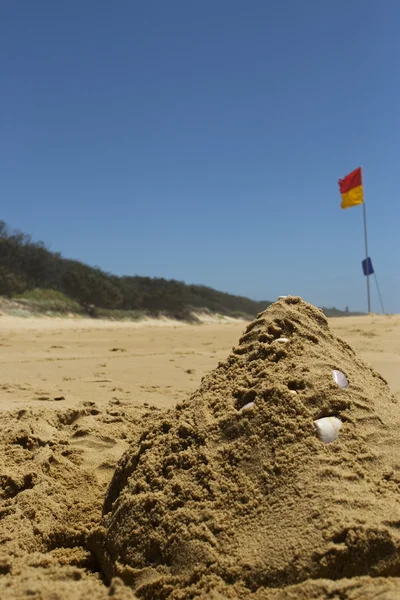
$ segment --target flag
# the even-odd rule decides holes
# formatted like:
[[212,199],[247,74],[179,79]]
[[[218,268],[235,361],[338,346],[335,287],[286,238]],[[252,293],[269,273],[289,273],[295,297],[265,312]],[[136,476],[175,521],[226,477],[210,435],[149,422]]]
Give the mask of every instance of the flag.
[[374,270],[372,264],[372,262],[370,256],[362,261],[362,267],[364,275],[366,276],[374,274]]
[[340,192],[342,196],[341,208],[344,209],[364,203],[363,202],[363,194],[362,177],[361,168],[358,168],[339,181]]

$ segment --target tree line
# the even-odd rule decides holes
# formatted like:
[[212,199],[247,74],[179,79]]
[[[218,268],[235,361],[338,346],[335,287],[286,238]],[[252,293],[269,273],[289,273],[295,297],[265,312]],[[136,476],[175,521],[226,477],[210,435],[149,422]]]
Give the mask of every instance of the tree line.
[[33,289],[47,289],[61,292],[84,307],[142,311],[152,315],[167,314],[176,318],[186,318],[191,311],[207,309],[212,312],[234,316],[254,316],[268,306],[269,302],[257,302],[244,297],[223,293],[202,285],[188,285],[179,281],[137,276],[117,276],[74,260],[63,258],[60,253],[50,251],[43,242],[34,242],[29,235],[18,231],[10,231],[5,222],[0,220],[0,296],[13,297]]
[[[266,308],[272,302],[264,301],[258,302],[247,298],[218,291],[202,285],[190,285],[180,281],[138,276],[118,276],[105,272],[99,268],[89,266],[79,261],[63,258],[60,253],[50,251],[42,241],[34,242],[30,236],[19,231],[10,231],[6,223],[0,220],[0,295],[12,298],[33,290],[52,290],[61,293],[80,305],[89,314],[96,316],[96,309],[102,309],[128,311],[138,311],[155,316],[163,314],[179,319],[189,319],[194,311],[207,311],[235,317],[253,317]],[[339,316],[359,314],[332,308],[322,308],[326,316]]]

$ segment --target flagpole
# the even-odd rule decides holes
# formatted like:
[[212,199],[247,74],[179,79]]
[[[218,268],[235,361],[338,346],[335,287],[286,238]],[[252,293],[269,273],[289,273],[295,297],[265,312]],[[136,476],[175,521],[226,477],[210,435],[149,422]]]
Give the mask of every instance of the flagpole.
[[[367,290],[368,312],[369,314],[371,311],[370,282],[369,276],[373,274],[373,270],[372,265],[370,266],[368,258],[367,220],[366,219],[366,206],[364,196],[364,190],[362,172],[362,167],[359,167],[338,181],[342,199],[341,208],[346,209],[356,205],[363,204],[364,239],[365,241],[365,273],[367,280]],[[363,262],[363,271],[364,269],[364,260]]]
[[364,228],[365,249],[366,257],[366,265],[367,291],[368,309],[368,313],[372,312],[371,311],[370,290],[369,270],[368,251],[367,228],[366,213],[366,209],[365,200],[364,198],[363,205]]

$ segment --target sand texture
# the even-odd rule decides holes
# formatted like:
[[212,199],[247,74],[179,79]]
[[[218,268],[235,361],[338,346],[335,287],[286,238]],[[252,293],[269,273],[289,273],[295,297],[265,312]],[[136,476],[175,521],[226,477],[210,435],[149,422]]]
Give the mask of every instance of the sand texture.
[[[144,598],[185,598],[216,588],[222,593],[233,586],[239,597],[270,588],[280,588],[310,579],[337,579],[368,575],[389,577],[400,574],[400,537],[399,533],[400,478],[396,471],[396,446],[399,442],[396,401],[383,378],[361,361],[347,344],[332,335],[323,313],[298,299],[291,297],[275,304],[250,325],[228,358],[204,379],[198,390],[169,413],[155,416],[119,463],[105,499],[103,524],[92,534],[90,543],[107,577],[120,576]],[[313,420],[328,416],[338,416],[344,424],[337,442],[326,446],[316,436]],[[332,379],[332,368],[344,371],[351,385],[343,390]],[[245,412],[239,410],[253,401],[255,406]]]
[[[351,600],[400,598],[400,455],[399,451],[400,325],[399,317],[370,317],[327,320],[319,310],[295,297],[274,304],[251,324],[229,323],[195,326],[110,324],[86,321],[0,318],[2,417],[0,468],[0,598],[47,600],[82,599],[247,598],[255,600],[330,599]],[[338,416],[343,424],[336,442],[326,445],[317,438],[313,420],[325,416]],[[349,387],[343,390],[333,381],[331,369],[340,369],[348,377]],[[391,386],[359,356],[374,364],[389,379]],[[333,329],[353,344],[358,353],[333,333]]]

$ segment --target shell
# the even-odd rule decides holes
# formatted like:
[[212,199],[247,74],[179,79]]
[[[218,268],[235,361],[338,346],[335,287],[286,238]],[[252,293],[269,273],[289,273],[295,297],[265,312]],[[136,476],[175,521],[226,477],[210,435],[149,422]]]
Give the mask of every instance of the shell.
[[340,430],[342,426],[341,420],[336,417],[324,417],[314,421],[318,436],[321,441],[328,444],[336,440],[338,436]]
[[332,371],[333,380],[342,388],[346,388],[350,385],[345,375],[341,371],[337,370],[332,370]]
[[288,297],[284,295],[282,295],[278,297],[278,300],[285,299]]
[[240,408],[238,412],[240,413],[244,413],[250,411],[254,409],[255,403],[253,402],[249,402]]
[[275,342],[282,343],[286,343],[290,340],[288,338],[282,337],[280,338],[278,338],[274,340]]

